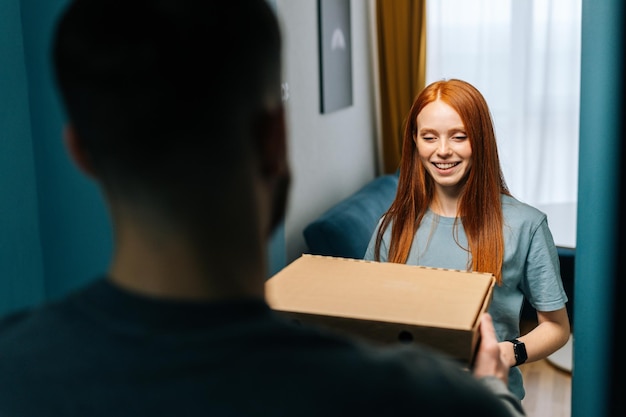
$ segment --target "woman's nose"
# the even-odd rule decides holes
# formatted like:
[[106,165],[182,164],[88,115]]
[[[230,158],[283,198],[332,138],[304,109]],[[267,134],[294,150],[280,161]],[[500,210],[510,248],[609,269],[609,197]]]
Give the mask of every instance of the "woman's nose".
[[451,149],[447,140],[446,139],[442,139],[439,143],[439,147],[438,147],[437,151],[439,155],[446,156],[450,155],[451,151]]

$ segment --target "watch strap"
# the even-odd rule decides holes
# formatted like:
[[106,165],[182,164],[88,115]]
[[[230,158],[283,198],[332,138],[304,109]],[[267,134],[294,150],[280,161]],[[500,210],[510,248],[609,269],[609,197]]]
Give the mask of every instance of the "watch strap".
[[517,339],[511,339],[507,341],[513,344],[514,353],[516,361],[515,365],[513,366],[518,366],[526,362],[527,358],[527,353],[526,349],[525,344]]

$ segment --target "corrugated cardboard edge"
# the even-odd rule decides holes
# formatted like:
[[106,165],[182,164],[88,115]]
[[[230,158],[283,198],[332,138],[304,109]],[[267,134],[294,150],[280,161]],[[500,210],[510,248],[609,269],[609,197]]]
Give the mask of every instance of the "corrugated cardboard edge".
[[473,363],[477,349],[477,348],[480,343],[480,333],[479,329],[481,321],[482,314],[488,311],[491,302],[496,280],[493,274],[488,274],[492,276],[492,284],[485,295],[482,306],[475,320],[474,326],[472,330],[473,337],[471,345],[473,350],[470,353],[470,364]]

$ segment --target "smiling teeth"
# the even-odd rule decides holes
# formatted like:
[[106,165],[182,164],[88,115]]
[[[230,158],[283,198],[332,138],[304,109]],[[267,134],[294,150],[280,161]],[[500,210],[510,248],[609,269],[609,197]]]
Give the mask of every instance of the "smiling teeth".
[[459,163],[434,163],[435,166],[440,169],[448,169],[453,167],[457,165]]

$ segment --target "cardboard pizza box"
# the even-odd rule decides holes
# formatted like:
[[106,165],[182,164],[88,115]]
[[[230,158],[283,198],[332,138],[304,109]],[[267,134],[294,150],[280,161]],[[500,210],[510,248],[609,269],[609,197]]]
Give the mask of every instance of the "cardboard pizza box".
[[471,364],[478,343],[480,315],[487,310],[491,301],[495,280],[492,274],[443,269],[392,263],[387,263],[305,254],[268,279],[265,285],[267,302],[273,310],[301,324],[327,327],[332,330],[365,339],[378,344],[401,343],[420,343],[436,349],[466,364]]

